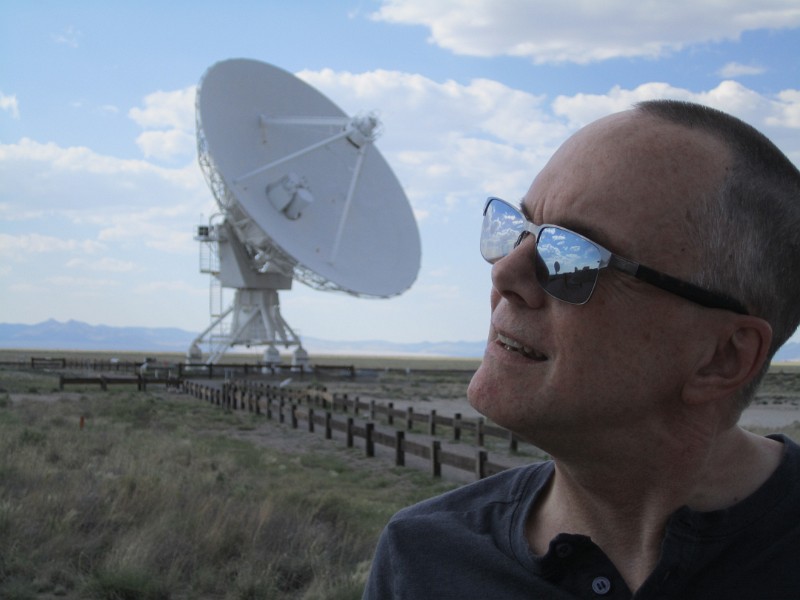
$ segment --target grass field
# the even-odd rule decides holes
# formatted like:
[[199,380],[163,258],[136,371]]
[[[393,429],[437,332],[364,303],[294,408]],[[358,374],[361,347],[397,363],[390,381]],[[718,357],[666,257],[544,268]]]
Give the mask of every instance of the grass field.
[[[359,599],[378,534],[393,512],[410,503],[453,487],[414,470],[392,469],[365,477],[363,471],[332,453],[285,454],[238,439],[230,433],[255,427],[253,415],[234,413],[176,394],[128,391],[52,393],[52,378],[42,374],[0,371],[0,580],[0,596],[4,599],[84,598],[93,599],[262,598]],[[11,394],[38,394],[42,399],[11,402]]]
[[[360,598],[374,545],[384,524],[397,509],[454,486],[410,469],[363,468],[346,450],[335,451],[303,441],[302,451],[288,452],[253,443],[239,435],[263,425],[263,417],[230,411],[157,388],[144,393],[120,387],[103,393],[96,386],[59,391],[55,373],[0,369],[0,598],[11,600],[93,599],[98,600],[210,598],[228,599],[271,598],[344,600]],[[461,360],[337,357],[341,364],[377,369],[463,369],[462,374],[419,374],[387,373],[362,382],[346,379],[339,384],[352,394],[365,390],[385,399],[459,399],[474,364]],[[758,394],[764,404],[796,405],[800,400],[800,368],[796,365],[775,365]],[[143,360],[144,355],[96,353],[86,359]],[[800,442],[800,424],[788,423],[779,430]],[[0,352],[0,362],[19,360],[23,352]],[[44,352],[38,356],[69,357],[66,353]],[[160,360],[181,360],[177,355],[155,355]]]

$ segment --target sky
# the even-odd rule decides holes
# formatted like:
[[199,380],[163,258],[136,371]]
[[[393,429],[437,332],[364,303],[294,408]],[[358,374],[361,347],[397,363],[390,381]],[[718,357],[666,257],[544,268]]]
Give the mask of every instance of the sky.
[[0,322],[33,324],[52,318],[115,326],[176,327],[200,333],[210,322],[209,276],[200,272],[197,228],[218,209],[197,163],[194,105],[196,87],[209,66],[228,58],[250,58],[273,64],[304,79],[349,114],[373,110],[382,120],[382,134],[375,144],[398,177],[413,209],[421,235],[422,255],[419,275],[409,291],[388,299],[367,299],[314,290],[300,283],[280,295],[282,315],[298,334],[327,340],[474,341],[486,338],[489,314],[490,267],[480,259],[478,240],[483,204],[489,194],[517,201],[560,143],[586,123],[649,98],[696,100],[731,113],[758,127],[800,166],[800,0],[603,0],[318,0],[125,2],[4,0],[0,5]]

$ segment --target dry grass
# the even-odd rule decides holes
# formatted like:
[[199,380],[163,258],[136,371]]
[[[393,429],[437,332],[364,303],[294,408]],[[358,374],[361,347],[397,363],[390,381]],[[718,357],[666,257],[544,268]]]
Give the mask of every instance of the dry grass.
[[[253,430],[264,418],[228,411],[177,394],[72,388],[59,393],[55,377],[42,372],[0,371],[0,597],[11,600],[64,598],[113,599],[252,598],[359,599],[377,536],[390,515],[403,506],[452,487],[413,470],[365,471],[333,452],[289,454],[256,445],[231,433]],[[331,386],[351,394],[368,393],[385,399],[454,400],[462,397],[468,375],[386,373],[368,383],[342,380]],[[800,370],[794,366],[775,369],[759,391],[765,403],[796,403],[800,397]],[[800,423],[780,430],[800,441]],[[10,402],[11,394],[28,394],[25,402]]]
[[[2,598],[322,598],[359,599],[376,539],[389,516],[400,507],[451,487],[411,471],[391,471],[369,478],[340,458],[317,454],[287,455],[232,437],[229,430],[252,428],[252,416],[227,412],[179,395],[100,391],[58,396],[52,401],[11,402],[8,393],[0,393],[0,591]],[[0,371],[0,387],[26,392],[35,386],[46,389],[46,382],[14,381]]]

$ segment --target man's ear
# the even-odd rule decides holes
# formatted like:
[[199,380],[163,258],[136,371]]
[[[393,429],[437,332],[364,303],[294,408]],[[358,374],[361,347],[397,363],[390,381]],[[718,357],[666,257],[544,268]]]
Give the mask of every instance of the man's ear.
[[693,405],[728,397],[744,387],[759,373],[767,357],[772,338],[772,327],[764,320],[758,317],[742,315],[728,321],[718,329],[717,344],[709,347],[708,352],[684,386],[684,400]]

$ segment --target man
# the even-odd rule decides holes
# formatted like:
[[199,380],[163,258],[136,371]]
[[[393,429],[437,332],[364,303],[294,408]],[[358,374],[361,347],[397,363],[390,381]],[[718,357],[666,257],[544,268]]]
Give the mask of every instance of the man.
[[800,448],[786,437],[756,437],[735,425],[776,350],[792,335],[800,320],[800,172],[765,137],[735,118],[703,106],[656,100],[599,120],[578,132],[562,146],[536,178],[519,207],[491,198],[485,209],[481,246],[484,257],[493,263],[490,332],[485,356],[468,389],[470,403],[487,417],[549,453],[554,460],[508,471],[399,512],[383,532],[364,597],[377,600],[416,598],[782,598],[800,598]]

